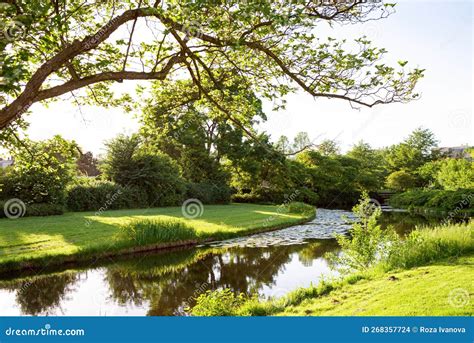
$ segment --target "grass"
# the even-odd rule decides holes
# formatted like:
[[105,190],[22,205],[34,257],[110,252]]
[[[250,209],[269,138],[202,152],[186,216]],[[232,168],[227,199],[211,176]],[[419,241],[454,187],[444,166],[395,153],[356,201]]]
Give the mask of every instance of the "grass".
[[466,224],[453,224],[440,226],[432,228],[421,228],[413,231],[403,240],[401,240],[395,245],[390,254],[380,265],[385,271],[397,269],[406,269],[421,265],[425,265],[449,257],[466,255],[474,253],[474,220]]
[[474,291],[474,284],[472,283],[474,266],[474,256],[460,258],[456,261],[422,267],[390,274],[385,274],[369,279],[364,279],[352,285],[348,284],[324,296],[306,299],[296,306],[288,306],[280,312],[274,312],[275,315],[303,316],[308,315],[316,316],[320,315],[329,316],[372,316],[376,315],[393,316],[461,316],[474,314],[474,304],[472,298]]
[[[181,207],[107,211],[100,215],[90,212],[80,212],[67,213],[61,216],[41,217],[31,217],[16,219],[0,219],[0,273],[23,268],[41,268],[47,265],[53,265],[96,257],[112,253],[117,253],[140,245],[130,237],[126,240],[120,233],[122,228],[140,221],[179,222],[194,230],[196,242],[230,238],[304,222],[314,217],[314,211],[299,214],[282,211],[281,207],[269,205],[241,204],[229,205],[205,205],[202,216],[195,219],[187,219],[182,216]],[[175,241],[172,236],[168,246],[179,245],[180,241]],[[164,244],[166,235],[162,235],[156,243]]]
[[132,241],[137,246],[143,246],[160,243],[179,242],[192,240],[196,240],[197,238],[196,230],[183,222],[179,220],[168,220],[146,219],[142,219],[140,220],[135,220],[121,227],[120,239],[124,239],[126,241]]

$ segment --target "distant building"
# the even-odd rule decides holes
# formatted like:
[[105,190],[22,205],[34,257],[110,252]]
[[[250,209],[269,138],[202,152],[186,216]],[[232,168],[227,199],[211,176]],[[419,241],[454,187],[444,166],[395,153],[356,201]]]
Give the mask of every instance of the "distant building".
[[473,159],[470,153],[470,147],[468,146],[459,146],[457,147],[443,147],[439,148],[439,152],[448,157],[453,158],[463,158],[467,160],[472,161]]
[[0,158],[0,168],[5,168],[13,164],[13,159],[5,159],[7,160]]

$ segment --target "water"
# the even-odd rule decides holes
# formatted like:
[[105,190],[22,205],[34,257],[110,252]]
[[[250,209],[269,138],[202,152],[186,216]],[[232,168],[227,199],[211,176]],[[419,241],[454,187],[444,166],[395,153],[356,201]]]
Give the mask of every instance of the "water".
[[[214,242],[191,249],[135,255],[130,257],[105,261],[100,264],[79,266],[74,269],[51,272],[39,275],[21,275],[14,279],[0,280],[0,315],[38,315],[101,316],[186,315],[185,308],[194,305],[196,297],[209,290],[225,288],[249,294],[258,293],[261,298],[279,297],[297,288],[317,284],[322,278],[335,275],[324,257],[325,253],[338,248],[333,238],[334,233],[345,233],[349,226],[344,216],[352,217],[347,211],[318,209],[317,217],[311,222],[285,229],[221,242]],[[383,217],[383,224],[396,223],[398,232],[405,233],[424,220],[420,217],[412,217],[406,214],[388,214]]]

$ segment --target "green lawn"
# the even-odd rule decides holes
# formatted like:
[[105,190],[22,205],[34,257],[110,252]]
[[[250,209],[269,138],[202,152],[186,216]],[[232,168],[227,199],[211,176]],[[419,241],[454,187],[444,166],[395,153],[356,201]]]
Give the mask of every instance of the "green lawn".
[[324,296],[304,300],[298,305],[288,307],[275,315],[302,316],[374,316],[378,315],[391,316],[457,316],[474,314],[474,282],[474,256],[461,258],[451,263],[447,262],[413,269],[396,273],[390,273],[367,280],[361,280],[352,285],[346,285]]
[[135,219],[145,218],[182,220],[189,226],[195,229],[199,241],[234,237],[267,229],[292,225],[309,219],[315,214],[305,215],[289,213],[282,213],[278,206],[247,204],[234,204],[230,205],[205,205],[202,217],[194,219],[187,219],[183,217],[180,207],[109,211],[105,211],[99,216],[91,212],[69,213],[61,216],[41,217],[31,217],[16,219],[0,219],[0,273],[13,269],[59,263],[72,257],[76,258],[89,257],[100,253],[118,251],[124,248],[117,238],[120,226]]

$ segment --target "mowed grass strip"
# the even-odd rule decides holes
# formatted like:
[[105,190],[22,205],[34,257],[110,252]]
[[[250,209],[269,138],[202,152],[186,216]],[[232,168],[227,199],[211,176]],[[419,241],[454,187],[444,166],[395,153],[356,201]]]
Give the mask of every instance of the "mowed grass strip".
[[120,231],[123,226],[142,219],[170,221],[181,221],[191,228],[195,230],[197,241],[229,238],[273,228],[286,226],[298,223],[312,218],[314,213],[299,214],[291,213],[284,213],[278,206],[249,204],[233,204],[229,205],[204,205],[203,215],[194,219],[184,218],[180,207],[106,211],[98,215],[91,212],[77,212],[67,213],[61,216],[41,217],[31,217],[16,219],[0,219],[0,271],[10,268],[14,269],[28,262],[27,266],[41,264],[41,260],[48,263],[60,262],[61,257],[70,257],[74,255],[91,255],[116,251],[133,246],[133,242],[124,242],[120,235]]

